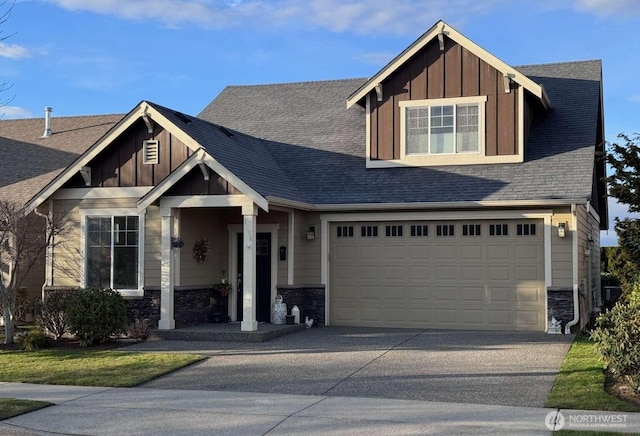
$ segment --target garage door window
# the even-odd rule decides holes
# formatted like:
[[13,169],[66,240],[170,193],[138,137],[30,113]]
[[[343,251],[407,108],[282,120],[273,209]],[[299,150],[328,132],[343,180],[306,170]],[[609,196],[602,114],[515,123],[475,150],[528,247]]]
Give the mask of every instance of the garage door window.
[[403,226],[401,225],[387,225],[386,228],[386,236],[389,237],[402,237],[403,235]]
[[340,238],[353,237],[354,235],[354,231],[353,226],[338,226],[337,229],[337,237]]
[[489,229],[489,235],[492,236],[508,236],[508,224],[490,224]]
[[474,225],[470,224],[464,224],[463,227],[463,236],[480,236],[481,234],[481,225],[475,224]]
[[454,236],[454,225],[437,225],[436,230],[436,235],[439,236]]
[[428,225],[411,225],[410,231],[412,237],[424,237],[428,236]]
[[517,228],[516,233],[519,236],[535,236],[536,234],[536,226],[533,222],[529,224],[517,224]]
[[378,226],[362,226],[361,229],[361,237],[377,237],[378,235]]

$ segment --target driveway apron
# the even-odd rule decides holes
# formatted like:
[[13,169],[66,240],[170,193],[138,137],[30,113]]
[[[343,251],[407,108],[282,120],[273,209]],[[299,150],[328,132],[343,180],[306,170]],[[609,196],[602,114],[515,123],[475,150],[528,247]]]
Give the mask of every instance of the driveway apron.
[[146,383],[145,388],[184,389],[376,398],[538,407],[542,408],[574,336],[522,332],[505,332],[325,327],[311,329],[259,344],[168,341],[151,341],[127,348],[134,350],[186,351],[209,355],[209,359]]

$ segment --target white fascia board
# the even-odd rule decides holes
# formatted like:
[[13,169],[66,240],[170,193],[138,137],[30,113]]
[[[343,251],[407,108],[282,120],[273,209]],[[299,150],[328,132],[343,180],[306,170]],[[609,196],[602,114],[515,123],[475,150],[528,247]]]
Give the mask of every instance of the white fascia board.
[[379,83],[384,81],[413,56],[441,33],[441,32],[476,56],[504,74],[508,74],[511,79],[522,86],[538,98],[548,110],[550,103],[541,85],[538,84],[470,40],[443,21],[440,20],[410,46],[401,53],[381,70],[359,89],[347,99],[347,109],[359,102]]
[[142,101],[138,106],[131,111],[115,126],[111,130],[95,143],[42,190],[27,203],[26,209],[26,213],[29,213],[57,191],[65,183],[79,171],[86,166],[102,151],[130,127],[138,119],[146,116],[149,117],[159,124],[195,152],[202,147],[198,143],[181,129],[146,102]]
[[143,197],[138,201],[138,210],[143,211],[154,202],[199,164],[204,153],[202,150],[199,150],[186,160],[172,173],[151,190]]
[[519,210],[497,211],[454,211],[446,212],[442,211],[422,212],[393,212],[385,213],[381,212],[359,213],[346,213],[320,214],[320,220],[330,222],[353,222],[358,221],[362,222],[385,221],[409,221],[422,220],[426,221],[455,220],[464,220],[471,219],[475,220],[518,219],[541,219],[549,217],[553,214],[552,210],[539,209],[541,210]]
[[325,212],[340,211],[344,212],[355,211],[411,210],[426,209],[467,209],[488,208],[492,207],[499,208],[549,207],[560,206],[569,206],[573,204],[585,204],[589,201],[585,199],[581,200],[571,199],[562,200],[531,200],[509,201],[480,201],[474,202],[470,201],[460,202],[442,202],[396,203],[373,203],[351,204],[332,204],[316,205],[315,210]]
[[290,209],[290,208],[300,210],[311,211],[317,208],[313,205],[308,203],[291,200],[284,199],[277,197],[267,196],[266,198],[271,206],[278,206]]
[[201,195],[179,196],[165,197],[160,199],[160,209],[165,211],[172,208],[187,208],[210,207],[235,207],[250,206],[254,204],[253,199],[243,194],[236,194],[234,195]]
[[59,189],[50,197],[55,200],[64,200],[75,199],[79,200],[94,199],[126,199],[139,198],[143,197],[153,189],[149,186],[144,186],[140,187],[110,187],[88,188],[77,188]]
[[269,212],[269,203],[266,198],[265,198],[243,181],[237,176],[226,168],[215,159],[207,153],[201,160],[214,171],[241,192],[253,200],[254,203],[266,212]]
[[54,194],[60,187],[70,179],[93,159],[113,141],[135,122],[139,117],[143,116],[145,108],[149,105],[145,102],[141,102],[138,106],[131,111],[122,119],[106,134],[89,148],[37,194],[29,200],[26,206],[26,215],[41,204]]

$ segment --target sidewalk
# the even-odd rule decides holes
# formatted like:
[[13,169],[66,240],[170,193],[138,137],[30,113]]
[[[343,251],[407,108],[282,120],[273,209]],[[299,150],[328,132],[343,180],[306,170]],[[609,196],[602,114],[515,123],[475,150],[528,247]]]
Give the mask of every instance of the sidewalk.
[[321,435],[331,434],[352,435],[433,434],[446,435],[457,434],[492,435],[497,434],[550,435],[546,422],[554,419],[566,429],[630,432],[640,432],[640,413],[620,413],[585,411],[557,411],[552,409],[379,399],[228,392],[137,388],[111,388],[0,383],[0,397],[28,399],[52,402],[57,405],[0,422],[0,434],[37,434],[113,435],[134,434],[173,435],[268,435]]

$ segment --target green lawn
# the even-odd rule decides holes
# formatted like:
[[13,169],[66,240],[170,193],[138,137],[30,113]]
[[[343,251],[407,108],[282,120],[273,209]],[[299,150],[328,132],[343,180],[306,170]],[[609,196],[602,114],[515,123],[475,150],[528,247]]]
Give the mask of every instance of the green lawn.
[[630,412],[639,411],[635,405],[628,403],[606,393],[604,386],[605,379],[602,362],[598,360],[595,344],[585,337],[577,336],[566,357],[545,405],[551,408],[618,411]]
[[109,350],[105,351],[93,350],[89,349],[75,350],[43,350],[31,352],[18,351],[0,352],[0,382],[18,382],[44,384],[123,387],[135,386],[172,371],[203,359],[203,356],[172,353],[140,353]]
[[8,398],[0,398],[0,421],[6,419],[43,408],[52,405],[52,403],[36,401]]

